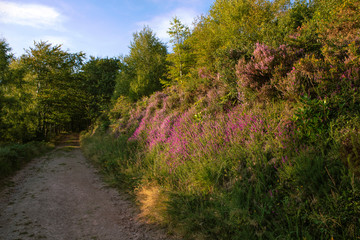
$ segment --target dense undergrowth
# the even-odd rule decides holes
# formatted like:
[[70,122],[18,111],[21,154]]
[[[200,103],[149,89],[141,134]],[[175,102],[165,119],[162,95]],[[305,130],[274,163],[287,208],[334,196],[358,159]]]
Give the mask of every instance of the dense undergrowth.
[[[212,117],[202,116],[201,120],[190,110],[173,118],[172,123],[167,123],[167,115],[160,116],[163,106],[153,99],[156,103],[157,109],[146,108],[153,114],[145,115],[150,119],[139,124],[146,124],[143,132],[137,131],[129,138],[125,135],[109,135],[99,131],[90,137],[85,135],[82,140],[83,148],[87,156],[91,158],[120,185],[129,187],[135,192],[146,215],[156,222],[168,223],[191,239],[303,239],[345,239],[359,237],[359,182],[358,169],[354,164],[360,144],[358,136],[350,130],[345,136],[337,131],[344,131],[344,121],[338,119],[331,124],[332,131],[330,136],[304,136],[293,124],[290,112],[294,111],[283,105],[254,106],[249,109],[239,106]],[[346,122],[349,129],[358,124],[357,118]],[[133,139],[144,133],[143,142],[137,142]],[[157,94],[151,98],[155,98],[163,94]],[[305,137],[309,144],[304,144]],[[308,142],[313,137],[315,142]]]
[[[252,37],[241,43],[247,35],[236,39],[228,36],[238,36],[236,31],[231,32],[233,25],[229,24],[242,11],[229,13],[246,2],[257,5],[255,11],[270,11],[270,1],[216,1],[208,17],[201,19],[188,41],[190,47],[205,47],[194,51],[197,60],[186,76],[174,83],[168,82],[163,90],[135,102],[124,96],[118,97],[110,110],[93,130],[83,134],[81,143],[85,154],[103,169],[117,183],[134,193],[144,216],[152,221],[164,224],[187,239],[360,239],[360,74],[359,1],[329,1],[315,1],[316,5],[308,8],[304,1],[297,1],[284,18],[277,17],[280,22],[274,32],[280,33],[274,43],[268,39],[269,33],[256,33],[255,42]],[[215,34],[207,38],[201,37],[209,31]],[[281,24],[286,24],[295,28],[289,30]],[[262,24],[273,23],[261,18]],[[330,6],[334,8],[330,13],[326,8]]]
[[28,162],[35,157],[39,156],[44,153],[50,150],[51,146],[47,143],[43,142],[30,142],[23,144],[8,144],[0,146],[0,181],[7,177],[11,175],[18,170]]

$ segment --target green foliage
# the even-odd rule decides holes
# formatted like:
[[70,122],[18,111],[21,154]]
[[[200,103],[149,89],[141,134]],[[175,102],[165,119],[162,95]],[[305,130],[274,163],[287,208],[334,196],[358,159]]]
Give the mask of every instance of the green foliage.
[[92,160],[94,164],[98,166],[108,177],[108,181],[119,187],[126,188],[132,188],[136,186],[141,175],[140,169],[132,163],[132,157],[131,155],[137,147],[127,144],[127,136],[122,135],[116,138],[105,133],[105,132],[100,129],[91,135],[87,133],[83,133],[81,136],[81,147],[84,152],[85,156]]
[[0,180],[3,180],[4,178],[9,176],[19,169],[25,164],[33,158],[41,155],[50,150],[51,146],[49,144],[42,142],[30,142],[25,144],[14,144],[0,145]]
[[3,108],[2,118],[5,126],[4,137],[3,141],[25,142],[33,139],[36,137],[40,139],[49,139],[62,130],[79,131],[86,123],[86,109],[84,108],[86,97],[83,90],[82,79],[78,76],[78,71],[84,57],[83,53],[71,54],[61,50],[61,45],[53,46],[45,42],[34,43],[34,48],[30,48],[25,55],[20,58],[13,61],[10,66],[10,71],[8,80],[2,89],[7,100]]
[[295,0],[291,5],[285,12],[281,14],[281,19],[280,17],[278,22],[279,26],[279,29],[282,33],[285,42],[289,44],[298,48],[305,49],[309,53],[311,52],[318,53],[320,46],[318,42],[318,34],[316,31],[317,26],[316,25],[317,22],[313,20],[314,15],[317,8],[315,7],[313,2],[302,0]]
[[296,30],[312,18],[313,14],[314,8],[309,2],[310,1],[302,0],[295,0],[283,14],[279,20],[280,29],[284,31],[288,34],[291,33]]
[[[355,239],[360,237],[359,205],[360,163],[359,159],[360,147],[359,121],[360,111],[360,77],[359,4],[357,0],[305,1],[275,1],[219,0],[214,3],[209,14],[199,18],[192,33],[188,37],[186,28],[176,19],[172,23],[173,40],[186,45],[195,58],[181,84],[174,84],[180,75],[180,61],[176,62],[172,57],[184,56],[175,43],[174,53],[169,56],[172,72],[166,89],[133,104],[128,97],[132,86],[129,76],[136,77],[135,71],[127,65],[122,71],[120,89],[125,89],[110,112],[110,133],[88,136],[83,145],[89,156],[95,156],[110,175],[120,177],[115,181],[126,182],[137,197],[142,190],[157,189],[157,197],[149,200],[163,199],[161,211],[154,207],[148,216],[168,225],[187,239]],[[187,38],[184,42],[176,33],[184,33]],[[146,201],[139,201],[140,209],[146,208]],[[97,147],[92,151],[91,143]]]
[[[266,44],[270,47],[277,48],[283,44],[287,44],[293,46],[297,49],[305,48],[304,44],[310,44],[310,40],[315,39],[312,48],[319,50],[319,45],[314,37],[313,32],[309,30],[309,37],[303,40],[294,40],[292,36],[298,34],[299,28],[311,20],[313,16],[314,9],[313,5],[304,1],[295,1],[295,2],[283,0],[273,1],[262,0],[257,1],[241,0],[236,1],[220,0],[213,4],[208,15],[199,17],[195,24],[195,28],[185,42],[187,48],[191,57],[191,67],[189,70],[189,78],[184,84],[189,90],[193,87],[195,79],[199,69],[207,68],[211,75],[216,76],[226,84],[229,92],[235,92],[237,77],[233,70],[240,59],[244,59],[248,61],[254,51],[256,43]],[[169,55],[170,61],[174,62],[175,55]],[[310,29],[316,29],[315,25]],[[175,21],[173,28],[176,26]],[[305,36],[304,32],[301,36]]]
[[20,60],[14,61],[10,64],[9,69],[10,75],[8,81],[4,84],[2,89],[5,99],[2,110],[2,114],[0,118],[3,125],[2,140],[4,142],[10,141],[15,142],[25,142],[35,138],[37,130],[36,102],[36,88],[34,76],[30,73],[27,73],[26,67]]
[[85,63],[82,67],[82,71],[81,76],[83,79],[81,83],[83,88],[85,89],[89,114],[90,114],[89,118],[94,121],[99,115],[105,111],[109,110],[110,105],[110,101],[113,95],[115,87],[117,75],[120,69],[120,60],[115,58],[100,58],[90,57],[90,60]]
[[301,50],[297,51],[285,45],[282,45],[276,49],[263,44],[257,43],[250,60],[246,61],[246,59],[240,59],[236,67],[236,73],[238,80],[238,88],[239,94],[239,98],[244,102],[252,98],[257,98],[263,100],[270,100],[278,98],[282,95],[287,98],[293,98],[298,92],[292,94],[288,93],[297,85],[293,84],[289,87],[287,86],[290,85],[289,76],[294,71],[290,71],[295,61],[297,61],[304,54]]
[[[78,82],[82,80],[76,76],[84,57],[84,53],[71,54],[61,50],[61,45],[53,46],[45,42],[34,43],[34,48],[30,48],[22,58],[24,63],[32,72],[35,76],[36,94],[38,121],[38,134],[46,138],[59,129],[68,127],[70,125],[80,124],[74,122],[73,109],[78,109],[78,106],[81,105],[84,98],[82,87]],[[77,127],[71,126],[75,129]]]
[[115,81],[115,86],[112,98],[112,101],[114,101],[121,96],[125,96],[129,98],[131,90],[130,85],[131,81],[136,78],[135,69],[130,66],[131,65],[126,64],[128,57],[122,57],[121,60],[122,65],[121,63],[120,71],[117,75]]
[[357,188],[354,184],[360,180],[360,160],[359,156],[360,150],[360,140],[359,131],[360,127],[359,114],[352,114],[354,115],[347,114],[342,116],[331,122],[330,126],[331,132],[330,130],[331,139],[337,144],[340,157],[341,161],[348,167],[349,171],[349,176],[352,180],[352,187],[356,189]]
[[[3,112],[3,108],[6,102],[10,100],[3,95],[5,95],[4,90],[6,89],[5,87],[7,83],[9,72],[9,67],[12,57],[11,52],[10,54],[11,49],[5,40],[0,40],[0,110],[1,114]],[[6,130],[5,123],[4,125],[2,117],[0,114],[0,139],[4,139],[3,135]],[[2,140],[0,140],[0,144]]]
[[[86,155],[94,161],[113,182],[129,189],[140,199],[142,194],[153,191],[149,201],[139,201],[140,207],[150,202],[156,202],[155,206],[147,215],[169,225],[188,239],[356,239],[360,237],[360,159],[360,94],[360,52],[359,23],[360,3],[356,0],[317,0],[313,1],[263,0],[216,0],[208,14],[197,18],[193,32],[176,18],[172,20],[169,32],[174,52],[167,54],[166,48],[148,27],[135,34],[130,46],[130,54],[120,59],[106,59],[92,58],[83,66],[83,54],[71,54],[44,42],[37,43],[22,58],[12,60],[10,50],[5,42],[0,44],[1,141],[27,141],[38,135],[46,136],[60,129],[71,129],[74,125],[93,120],[93,132],[82,135],[82,147]],[[4,174],[19,164],[5,159],[1,164]],[[3,155],[15,157],[23,151],[17,146],[14,151],[4,146]],[[160,92],[162,84],[168,87]]]
[[260,0],[262,1],[251,1],[245,0],[233,1],[219,0],[214,3],[208,16],[201,17],[198,21],[192,34],[189,40],[191,47],[196,55],[197,62],[196,66],[207,67],[212,71],[216,69],[223,77],[224,81],[235,82],[235,75],[228,69],[233,69],[238,60],[244,56],[250,56],[254,48],[255,42],[262,42],[269,43],[276,42],[276,32],[273,32],[276,25],[275,17],[275,13],[280,10],[282,4],[272,5],[270,1]]
[[130,113],[133,107],[133,105],[130,100],[130,99],[124,96],[120,96],[116,101],[114,105],[109,114],[110,114],[110,118],[111,122],[116,124],[116,127],[120,130],[125,129],[128,124],[128,122],[130,118]]
[[133,34],[133,40],[130,46],[130,55],[123,58],[123,66],[119,75],[116,81],[117,81],[115,89],[115,98],[121,95],[127,96],[134,100],[139,100],[142,96],[147,96],[156,91],[161,89],[160,79],[165,78],[166,68],[166,59],[167,51],[166,47],[155,35],[150,28],[144,26],[144,29]]
[[5,80],[6,82],[5,76],[7,72],[8,68],[12,58],[13,58],[12,54],[10,53],[11,49],[8,44],[3,38],[1,41],[0,39],[0,84],[4,84]]
[[171,27],[169,28],[168,33],[170,36],[170,41],[173,45],[173,53],[167,54],[167,61],[169,62],[168,71],[168,76],[172,83],[172,84],[177,83],[181,85],[184,84],[184,80],[189,73],[191,67],[194,61],[194,56],[191,49],[190,45],[186,41],[190,36],[190,30],[186,25],[182,24],[180,20],[176,16],[170,23]]
[[306,95],[301,98],[301,100],[303,107],[297,109],[294,116],[294,121],[297,127],[297,131],[300,139],[309,143],[314,143],[321,139],[323,140],[327,138],[329,123],[331,119],[331,113],[328,100],[312,99]]

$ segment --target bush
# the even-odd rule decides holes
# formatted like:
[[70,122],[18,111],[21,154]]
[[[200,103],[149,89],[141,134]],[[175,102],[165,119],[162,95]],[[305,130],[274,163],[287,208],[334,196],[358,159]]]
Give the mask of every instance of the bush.
[[30,142],[25,144],[12,144],[0,146],[0,180],[12,174],[17,170],[18,170],[25,164],[33,158],[38,156],[52,149],[48,143],[40,142]]
[[238,78],[239,94],[242,94],[241,100],[246,101],[251,99],[251,95],[255,94],[255,97],[261,100],[270,100],[276,97],[281,97],[280,93],[284,92],[282,84],[287,75],[291,70],[296,60],[300,58],[303,54],[302,50],[295,51],[288,46],[282,45],[276,49],[263,44],[257,43],[251,59],[247,62],[244,58],[240,59],[236,67],[236,74]]

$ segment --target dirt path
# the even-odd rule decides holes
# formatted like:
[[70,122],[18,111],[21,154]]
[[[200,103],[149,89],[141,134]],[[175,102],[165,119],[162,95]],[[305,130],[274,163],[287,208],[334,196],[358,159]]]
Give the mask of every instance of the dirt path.
[[36,159],[29,164],[12,179],[13,185],[0,192],[0,240],[29,239],[66,239],[73,240],[77,239],[124,240],[136,239],[141,240],[152,240],[169,239],[163,230],[141,223],[137,218],[137,212],[130,201],[113,189],[107,187],[101,180],[96,172],[83,156],[79,148],[75,146],[62,146],[44,157]]

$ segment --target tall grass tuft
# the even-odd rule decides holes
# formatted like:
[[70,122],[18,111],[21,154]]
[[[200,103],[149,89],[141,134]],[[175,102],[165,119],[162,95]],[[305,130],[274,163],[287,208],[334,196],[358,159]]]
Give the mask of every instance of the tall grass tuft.
[[0,180],[4,179],[4,178],[9,176],[19,169],[33,158],[38,156],[50,150],[51,146],[47,143],[41,142],[31,142],[23,144],[9,144],[0,146]]

